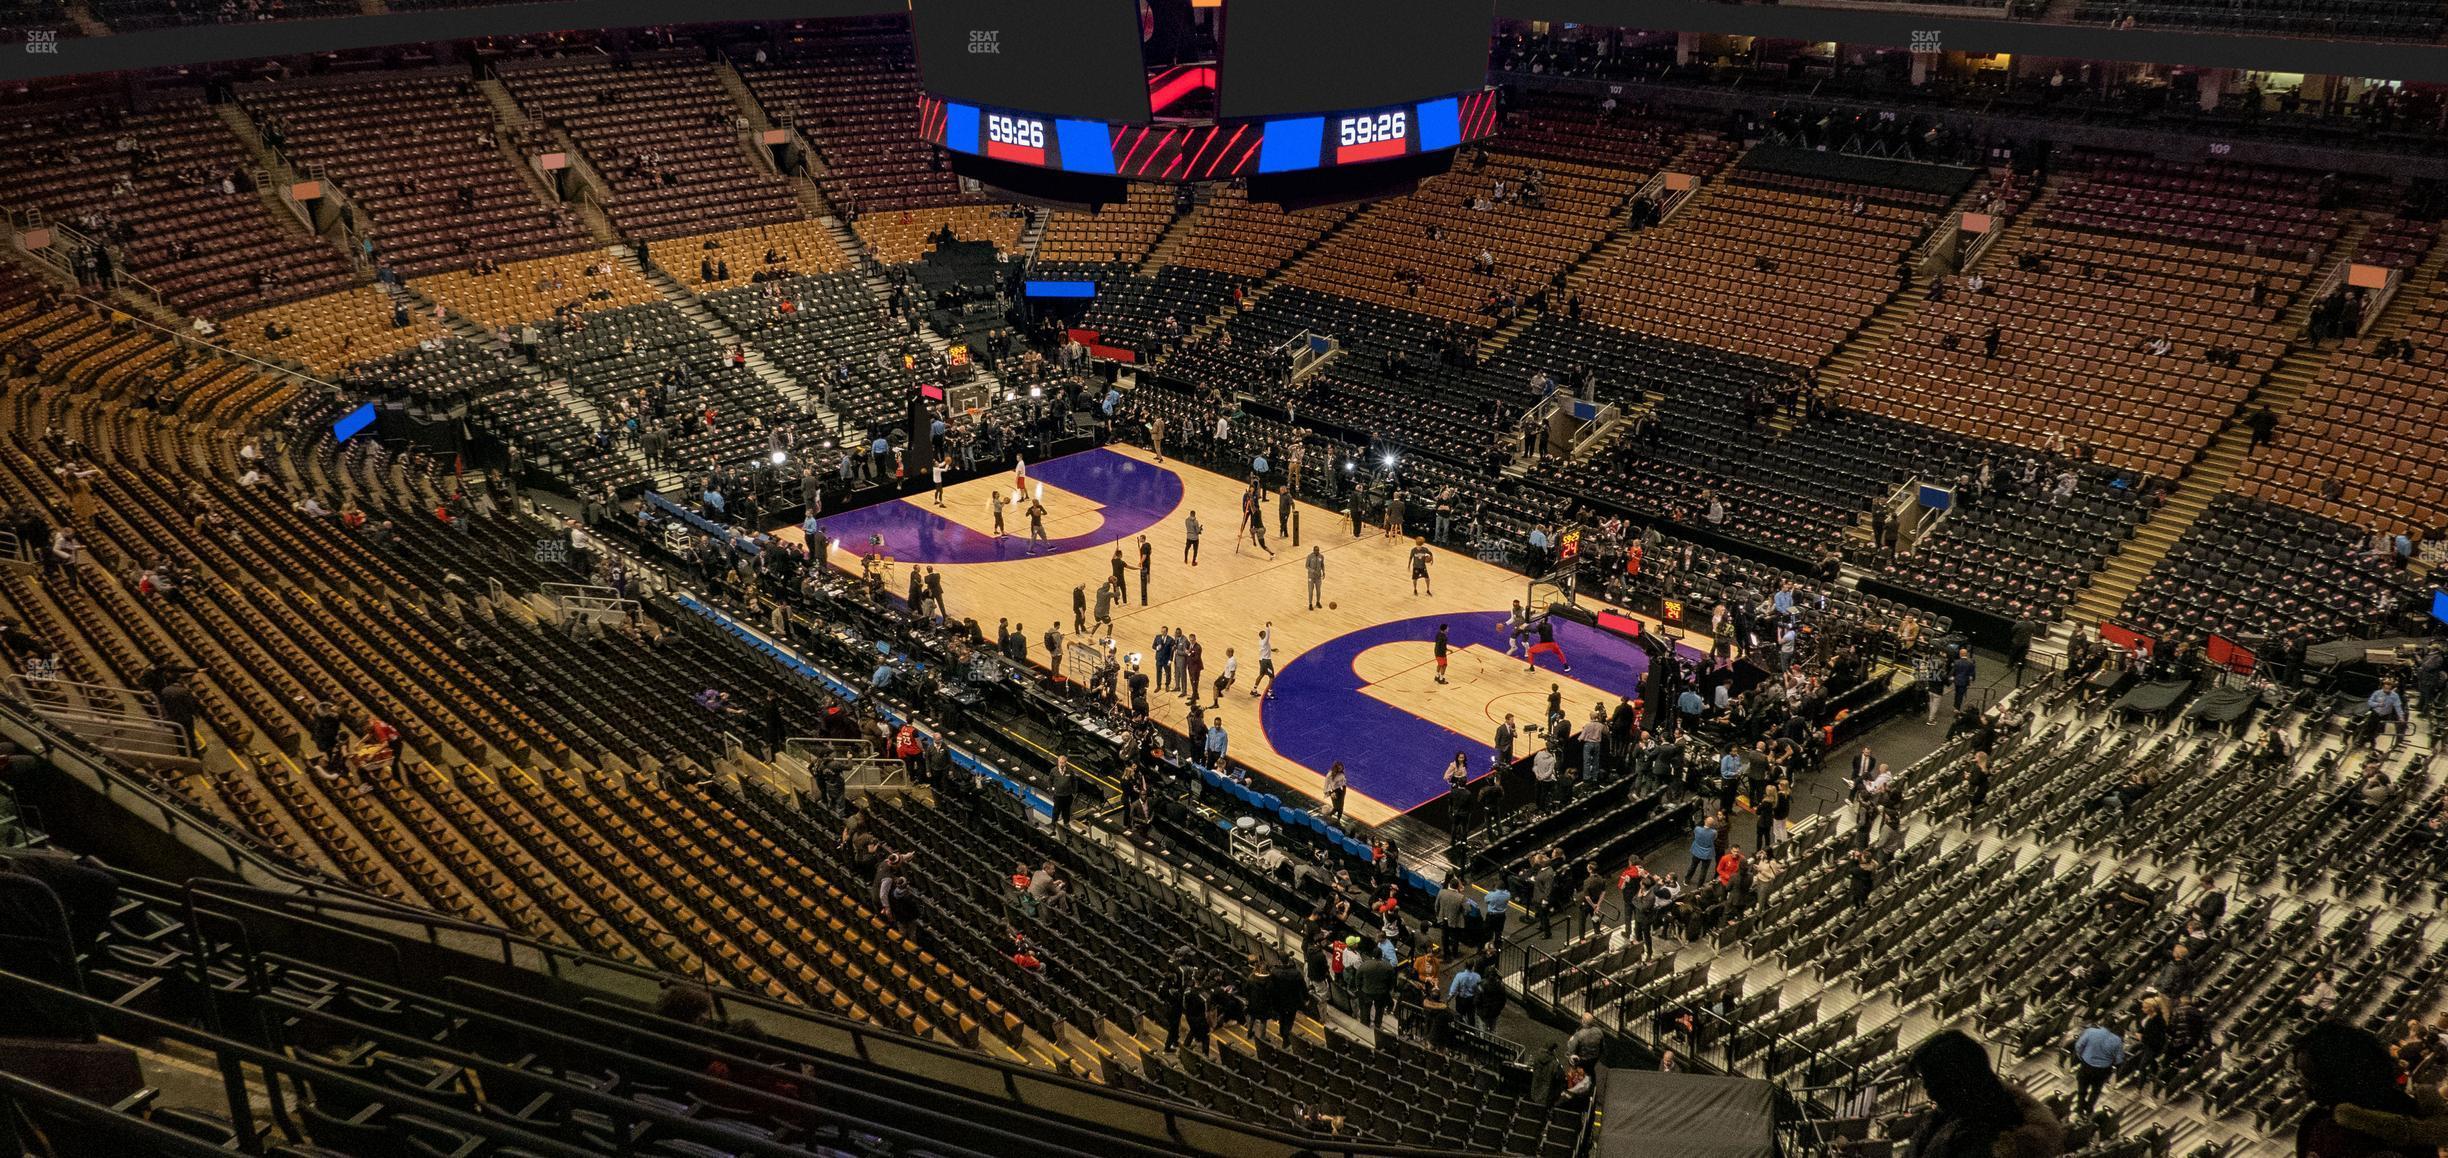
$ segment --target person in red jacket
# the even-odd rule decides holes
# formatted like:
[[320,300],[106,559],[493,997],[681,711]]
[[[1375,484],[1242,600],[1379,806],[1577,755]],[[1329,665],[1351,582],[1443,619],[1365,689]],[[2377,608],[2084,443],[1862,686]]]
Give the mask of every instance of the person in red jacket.
[[1721,885],[1730,887],[1734,879],[1744,865],[1744,856],[1739,846],[1729,845],[1725,853],[1718,858],[1715,868],[1718,880]]

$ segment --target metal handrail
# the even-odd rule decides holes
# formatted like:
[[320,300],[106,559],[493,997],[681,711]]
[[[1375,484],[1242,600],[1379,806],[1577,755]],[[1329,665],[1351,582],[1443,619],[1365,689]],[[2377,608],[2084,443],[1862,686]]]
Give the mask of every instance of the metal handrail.
[[73,1009],[92,1016],[110,1037],[125,1040],[167,1040],[198,1047],[213,1055],[229,1099],[228,1109],[241,1152],[262,1152],[254,1105],[243,1082],[243,1068],[255,1066],[274,1095],[270,1109],[276,1119],[288,1112],[285,1100],[277,1095],[287,1077],[294,1087],[311,1086],[370,1101],[397,1103],[449,1126],[506,1138],[539,1154],[584,1158],[586,1150],[538,1132],[532,1123],[478,1113],[445,1101],[420,1098],[395,1084],[371,1082],[333,1065],[267,1049],[133,1008],[116,1005],[43,981],[0,969],[0,994],[6,994],[13,1004],[39,1001],[49,1007]]
[[[1837,1068],[1850,1075],[1850,1080],[1836,1088],[1856,1088],[1862,1083],[1860,1066],[1837,1059],[1814,1047],[1804,1046],[1783,1035],[1740,1026],[1709,1009],[1692,1009],[1696,1023],[1705,1018],[1717,1030],[1717,1040],[1731,1043],[1744,1035],[1765,1040],[1772,1056],[1780,1050]],[[1520,963],[1511,971],[1516,979],[1511,991],[1526,1001],[1534,1001],[1561,1012],[1562,1006],[1552,999],[1536,997],[1526,979],[1533,956],[1556,963],[1551,978],[1560,978],[1568,973],[1588,972],[1583,967],[1563,960],[1559,955],[1527,942],[1515,942],[1504,947],[1499,953],[1499,971],[1503,971],[1503,955],[1520,953]],[[1627,1028],[1623,1005],[1618,1001],[1613,1026],[1616,1032],[1630,1035],[1653,1046],[1661,1043],[1653,1036],[1637,1035]],[[1729,1054],[1725,1068],[1729,1073],[1734,1072]],[[1554,991],[1555,980],[1548,981],[1550,994]]]
[[234,873],[277,882],[309,892],[327,890],[333,886],[303,876],[243,843],[235,835],[196,816],[183,805],[168,799],[143,780],[122,773],[113,761],[81,740],[33,714],[30,706],[14,700],[0,700],[0,735],[48,761],[63,773],[92,781],[97,789],[123,804],[140,799],[174,837],[190,834],[214,846],[213,854]]
[[[64,293],[68,297],[94,307],[108,309],[121,320],[153,331],[170,340],[252,365],[265,373],[293,380],[337,397],[347,394],[347,389],[341,385],[306,372],[256,357],[230,346],[207,340],[188,330],[166,327],[131,311],[122,305],[87,293],[81,288]],[[227,332],[224,327],[216,332]]]
[[[444,931],[498,944],[501,963],[561,978],[566,971],[597,970],[657,984],[672,980],[671,975],[531,938],[509,930],[461,920],[307,878],[238,843],[230,834],[197,824],[184,808],[162,799],[148,786],[120,775],[106,760],[38,721],[26,719],[17,705],[0,701],[0,730],[58,766],[68,760],[109,783],[114,798],[139,797],[157,809],[174,831],[182,825],[219,846],[228,863],[279,883],[280,888],[213,878],[193,878],[181,886],[107,865],[112,874],[158,899],[171,900],[216,897],[236,903],[254,902],[422,927],[429,943],[439,944]],[[890,1065],[917,1055],[931,1056],[935,1067],[966,1065],[999,1074],[1005,1097],[1025,1107],[1024,1087],[1048,1086],[1072,1096],[1108,1099],[1160,1115],[1173,1136],[1224,1131],[1314,1154],[1428,1158],[1441,1152],[1415,1147],[1375,1145],[1356,1139],[1347,1144],[1261,1127],[1194,1106],[1158,1100],[830,1015],[717,985],[703,985],[719,1017],[728,1005],[754,1010],[761,1017],[805,1021],[849,1038],[854,1056],[869,1064]]]
[[1992,219],[1992,226],[1974,239],[1970,246],[1961,250],[1957,267],[1958,272],[1969,272],[1998,241],[2006,231],[2004,215],[2000,215]]
[[[1272,1129],[1184,1103],[1168,1102],[936,1042],[697,979],[687,979],[690,987],[702,989],[712,1002],[716,1021],[735,1019],[728,1005],[753,1010],[757,1017],[807,1022],[850,1039],[852,1055],[864,1062],[890,1068],[905,1068],[882,1059],[930,1054],[934,1065],[966,1065],[1002,1074],[1005,1100],[1025,1108],[1047,1108],[1027,1102],[1018,1089],[1022,1083],[1052,1086],[1074,1095],[1112,1100],[1165,1116],[1168,1131],[1177,1139],[1185,1134],[1179,1123],[1193,1123],[1200,1132],[1220,1130],[1321,1155],[1346,1155],[1356,1158],[1433,1158],[1446,1152],[1430,1148],[1373,1144],[1356,1138],[1347,1143]],[[672,975],[536,939],[499,927],[479,924],[370,897],[314,897],[222,880],[196,879],[184,886],[192,896],[269,902],[293,908],[309,908],[422,925],[433,931],[449,931],[500,943],[504,965],[533,968],[519,959],[518,949],[544,962],[546,975],[563,979],[565,968],[604,971],[659,984],[677,979]],[[969,1083],[965,1087],[986,1097],[983,1086]],[[908,1072],[929,1073],[919,1065]]]

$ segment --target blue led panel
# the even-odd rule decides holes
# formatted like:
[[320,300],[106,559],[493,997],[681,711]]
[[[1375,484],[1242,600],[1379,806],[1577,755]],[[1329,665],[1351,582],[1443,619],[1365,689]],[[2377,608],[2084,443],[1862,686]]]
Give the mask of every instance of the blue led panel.
[[1058,118],[1054,123],[1056,140],[1062,171],[1109,175],[1116,173],[1110,126],[1104,122]]
[[1082,299],[1093,298],[1096,292],[1095,282],[1086,280],[1031,280],[1024,281],[1024,292],[1026,296],[1036,298],[1061,298]]
[[975,155],[980,151],[980,113],[977,107],[958,103],[946,103],[945,148]]
[[1264,173],[1295,171],[1316,168],[1320,165],[1325,120],[1320,116],[1265,122],[1257,172]]
[[353,436],[374,425],[377,419],[376,407],[371,403],[366,403],[334,423],[333,430],[336,441],[344,443]]
[[1445,98],[1421,103],[1417,112],[1417,137],[1420,152],[1428,152],[1456,147],[1461,141],[1457,98]]

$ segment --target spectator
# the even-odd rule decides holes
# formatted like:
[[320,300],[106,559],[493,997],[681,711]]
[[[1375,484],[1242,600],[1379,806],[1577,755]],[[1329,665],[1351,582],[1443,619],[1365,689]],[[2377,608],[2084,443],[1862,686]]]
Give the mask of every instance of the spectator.
[[2366,1132],[2350,1123],[2360,1122],[2386,1130],[2398,1128],[2389,1118],[2412,1118],[2423,1109],[2401,1086],[2399,1068],[2384,1042],[2373,1033],[2332,1021],[2321,1021],[2308,1031],[2294,1054],[2305,1097],[2311,1104],[2296,1124],[2295,1151],[2302,1158],[2357,1158],[2398,1152],[2377,1132]]
[[2086,1116],[2095,1110],[2101,1093],[2116,1067],[2124,1062],[2126,1055],[2122,1035],[2108,1024],[2093,1024],[2076,1037],[2072,1051],[2078,1067],[2075,1109]]
[[1960,1030],[1945,1030],[1923,1041],[1912,1053],[1910,1063],[1933,1104],[1915,1131],[1909,1153],[1915,1158],[2046,1158],[2064,1151],[2064,1129],[2054,1115],[2026,1092],[2001,1080],[1992,1068],[1985,1050]]
[[1595,1012],[1583,1014],[1579,1028],[1566,1040],[1566,1054],[1571,1061],[1581,1066],[1593,1068],[1603,1059],[1605,1035]]

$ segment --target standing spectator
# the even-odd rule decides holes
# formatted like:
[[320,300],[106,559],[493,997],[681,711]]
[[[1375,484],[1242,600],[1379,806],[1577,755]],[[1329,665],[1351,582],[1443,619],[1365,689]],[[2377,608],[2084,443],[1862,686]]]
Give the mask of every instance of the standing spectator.
[[2372,749],[2377,750],[2382,732],[2392,732],[2402,738],[2407,726],[2407,716],[2402,696],[2398,689],[2398,682],[2394,677],[2383,679],[2379,687],[2368,695],[2366,703],[2370,716],[2369,731]]
[[2106,1024],[2095,1024],[2085,1029],[2074,1041],[2073,1054],[2078,1066],[2075,1110],[2087,1116],[2096,1109],[2099,1097],[2115,1068],[2126,1059],[2122,1035]]
[[1449,1012],[1456,1022],[1468,1021],[1472,1016],[1474,1007],[1483,986],[1483,977],[1470,958],[1462,958],[1450,978],[1444,995]]
[[1461,877],[1449,872],[1435,899],[1436,916],[1440,932],[1441,946],[1446,954],[1453,955],[1466,925],[1471,904],[1463,890]]
[[2034,617],[2028,615],[2016,621],[2010,635],[2009,660],[2016,686],[2020,686],[2033,644],[2037,638],[2047,630],[2046,624]]
[[[1307,1003],[1307,992],[1298,969],[1288,960],[1278,959],[1265,973],[1261,982],[1253,986],[1253,1008],[1265,1008],[1276,1023],[1279,1045],[1289,1046],[1294,1023]],[[1252,1038],[1257,1039],[1260,1035],[1253,1024]]]
[[1605,1035],[1595,1012],[1583,1014],[1579,1028],[1566,1039],[1565,1050],[1568,1059],[1585,1067],[1594,1067],[1603,1059]]
[[1550,848],[1534,854],[1531,859],[1534,903],[1540,917],[1538,935],[1542,939],[1551,934],[1554,920],[1563,895],[1564,883],[1561,876],[1563,868],[1560,850]]
[[1875,887],[1880,866],[1875,854],[1866,849],[1856,849],[1852,855],[1852,863],[1849,870],[1852,906],[1857,912],[1867,907],[1867,902]]
[[1471,1014],[1482,1030],[1493,1033],[1509,997],[1502,974],[1491,969],[1482,979],[1476,1000],[1472,1003]]
[[1380,954],[1367,954],[1352,967],[1358,1018],[1375,1034],[1381,1030],[1383,1019],[1390,1012],[1396,977],[1395,965]]
[[2167,1056],[2171,1037],[2172,1018],[2169,1007],[2169,998],[2165,995],[2155,994],[2145,998],[2140,1004],[2137,1030],[2138,1046],[2134,1060],[2146,1070],[2160,1065]]
[[1915,680],[1927,691],[1927,700],[1924,726],[1935,725],[1943,703],[1948,675],[1947,665],[1934,653],[1925,653],[1915,660]]
[[1482,910],[1485,923],[1486,943],[1490,948],[1501,948],[1506,929],[1513,893],[1511,877],[1502,880],[1482,898]]
[[1703,818],[1695,825],[1689,850],[1691,860],[1684,875],[1687,881],[1695,881],[1714,869],[1717,858],[1716,829],[1712,818]]
[[1075,801],[1080,787],[1078,776],[1065,757],[1058,755],[1051,792],[1051,822],[1057,829],[1067,829],[1072,821]]
[[1588,863],[1578,891],[1578,903],[1575,911],[1579,926],[1576,936],[1599,926],[1599,915],[1610,882],[1596,862]]

